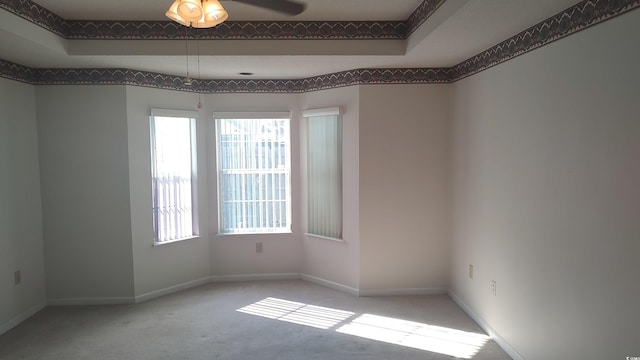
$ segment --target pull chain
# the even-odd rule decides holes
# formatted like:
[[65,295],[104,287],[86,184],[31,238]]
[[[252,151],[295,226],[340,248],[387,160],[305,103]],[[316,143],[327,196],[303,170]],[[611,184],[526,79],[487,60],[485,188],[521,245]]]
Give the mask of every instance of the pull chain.
[[[197,80],[201,82],[200,67],[200,55],[199,38],[196,38],[197,52]],[[198,89],[198,98],[197,109],[201,109],[202,108],[201,97],[201,92],[199,88]]]
[[183,82],[185,86],[191,86],[192,84],[192,79],[190,78],[189,69],[189,58],[188,37],[188,27],[185,27],[185,43],[186,63],[186,77],[185,77]]

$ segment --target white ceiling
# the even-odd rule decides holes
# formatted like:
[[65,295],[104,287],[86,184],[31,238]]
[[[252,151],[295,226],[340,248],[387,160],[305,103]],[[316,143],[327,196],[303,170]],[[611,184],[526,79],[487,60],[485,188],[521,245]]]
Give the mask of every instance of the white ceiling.
[[[189,65],[192,76],[197,76],[197,48],[200,53],[200,78],[301,78],[360,68],[387,67],[449,67],[460,62],[579,2],[578,0],[447,0],[444,5],[407,40],[202,40],[198,41],[172,40],[64,40],[44,29],[6,11],[0,9],[0,58],[32,67],[125,68],[185,76],[187,62],[185,46],[189,46]],[[406,20],[422,0],[300,0],[307,4],[306,12],[294,17],[288,17],[269,11],[228,0],[221,2],[229,12],[231,21],[388,21]],[[40,4],[63,18],[70,20],[165,20],[164,13],[173,0],[35,0]],[[253,72],[254,76],[242,77],[239,72]]]
[[[297,16],[292,17],[280,14],[253,6],[228,0],[220,0],[222,4],[230,15],[229,20],[236,21],[329,21],[375,21],[379,20],[400,21],[405,20],[423,0],[299,0],[307,5],[306,11]],[[166,20],[164,13],[174,0],[83,0],[34,0],[39,4],[66,19],[73,20]]]

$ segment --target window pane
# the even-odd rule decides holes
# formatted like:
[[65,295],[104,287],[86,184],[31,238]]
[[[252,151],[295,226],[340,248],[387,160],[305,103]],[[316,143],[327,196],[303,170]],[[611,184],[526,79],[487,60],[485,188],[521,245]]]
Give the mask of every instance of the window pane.
[[308,233],[338,239],[342,239],[342,127],[341,118],[337,115],[309,117],[307,121],[308,128],[307,141],[308,145],[307,162],[308,194]]
[[190,237],[194,235],[192,203],[192,157],[191,134],[191,119],[187,118],[164,117],[154,116],[151,121],[152,139],[152,185],[154,240],[158,243]]
[[220,233],[251,233],[284,232],[290,231],[290,170],[289,119],[216,119],[216,125],[219,188]]

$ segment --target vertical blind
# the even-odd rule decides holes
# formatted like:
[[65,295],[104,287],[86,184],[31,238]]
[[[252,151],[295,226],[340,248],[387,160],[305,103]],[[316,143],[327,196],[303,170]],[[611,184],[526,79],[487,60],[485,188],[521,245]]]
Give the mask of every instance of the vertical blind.
[[216,123],[218,168],[219,229],[222,234],[247,233],[290,232],[290,168],[289,119],[245,119],[241,118],[227,119],[217,118]]
[[307,139],[308,219],[308,233],[329,238],[342,239],[342,119],[338,112],[304,112],[307,119]]
[[152,165],[152,190],[153,212],[154,242],[159,243],[187,238],[194,235],[193,189],[192,178],[193,169],[192,162],[192,125],[193,119],[181,117],[151,116]]

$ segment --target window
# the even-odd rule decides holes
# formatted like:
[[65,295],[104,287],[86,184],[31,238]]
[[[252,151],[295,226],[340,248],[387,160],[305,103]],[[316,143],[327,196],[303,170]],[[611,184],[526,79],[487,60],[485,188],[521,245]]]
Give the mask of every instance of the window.
[[195,151],[195,112],[153,109],[150,122],[151,134],[152,180],[152,191],[154,244],[160,244],[190,238],[198,233],[194,208],[196,156]]
[[219,233],[224,234],[289,232],[291,219],[290,192],[290,141],[288,113],[246,114],[227,114],[216,114],[217,165],[218,183]]
[[302,113],[307,122],[307,175],[308,185],[307,189],[308,211],[307,219],[308,227],[307,234],[334,239],[342,239],[342,120],[340,114],[340,108],[306,110]]

